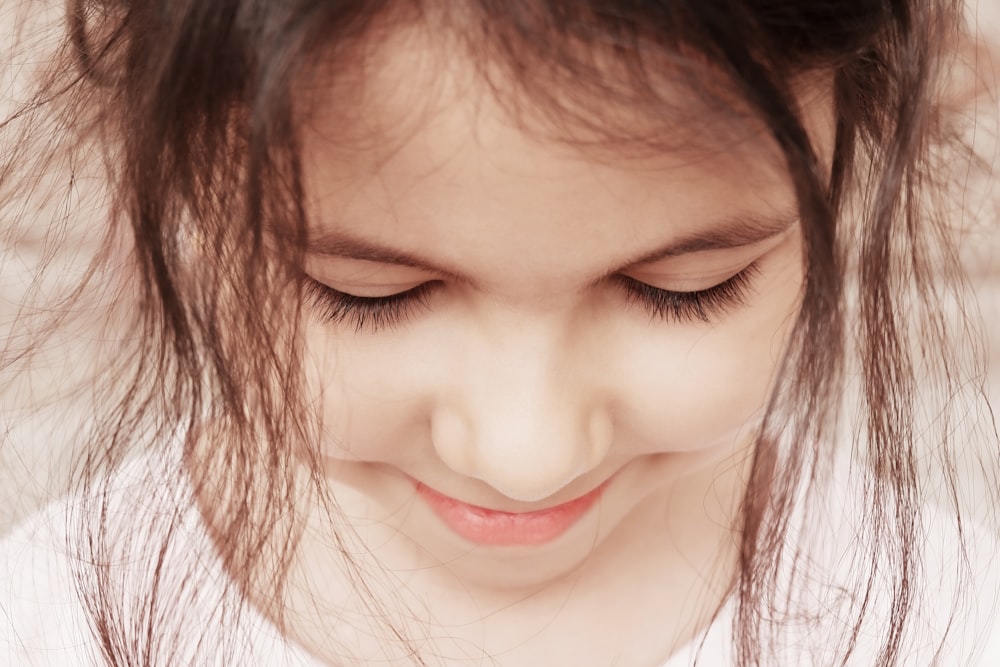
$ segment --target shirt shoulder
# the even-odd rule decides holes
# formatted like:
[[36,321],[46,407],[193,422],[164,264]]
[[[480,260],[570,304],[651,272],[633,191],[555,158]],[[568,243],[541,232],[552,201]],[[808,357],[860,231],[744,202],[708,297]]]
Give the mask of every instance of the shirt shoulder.
[[98,664],[94,643],[90,638],[85,608],[79,596],[71,565],[74,557],[67,541],[65,515],[60,509],[69,499],[62,499],[53,503],[17,526],[0,544],[0,657],[5,658],[3,664],[39,667],[76,666]]
[[[802,550],[793,567],[799,577],[780,581],[794,587],[798,602],[768,618],[776,624],[766,629],[775,640],[764,659],[764,665],[842,664],[841,651],[857,628],[853,653],[845,664],[860,667],[876,664],[889,628],[893,586],[900,574],[892,558],[883,553],[879,561],[873,564],[870,536],[854,524],[860,510],[845,487],[835,487],[830,501],[837,512],[814,524],[816,542],[796,536]],[[979,523],[959,522],[953,513],[933,505],[924,505],[920,514],[920,554],[918,569],[910,575],[917,580],[913,609],[904,630],[900,665],[992,667],[1000,663],[1000,540],[996,532]],[[738,600],[730,597],[709,627],[661,666],[686,667],[697,665],[724,667],[737,664],[734,630]],[[869,613],[856,628],[858,594],[857,579],[861,568],[873,574]]]
[[[141,457],[113,475],[112,483],[100,489],[98,502],[85,503],[82,493],[59,498],[20,524],[0,544],[0,664],[24,667],[80,667],[105,665],[86,599],[95,589],[90,551],[82,548],[88,516],[80,514],[80,508],[103,507],[109,518],[106,527],[114,548],[107,559],[97,565],[127,605],[137,601],[139,610],[147,598],[154,579],[167,585],[156,592],[169,599],[176,592],[170,630],[179,640],[156,642],[165,654],[152,661],[155,665],[196,664],[211,667],[232,664],[266,665],[270,667],[318,667],[320,663],[301,648],[287,640],[273,624],[240,597],[226,575],[199,514],[183,487],[168,491],[145,486],[145,481],[162,484],[163,476],[145,474],[163,463]],[[168,521],[173,531],[168,541],[152,526],[154,513],[167,514],[178,513]],[[236,615],[219,614],[219,609],[240,610]],[[233,626],[222,618],[236,619]],[[214,652],[221,648],[231,652]]]

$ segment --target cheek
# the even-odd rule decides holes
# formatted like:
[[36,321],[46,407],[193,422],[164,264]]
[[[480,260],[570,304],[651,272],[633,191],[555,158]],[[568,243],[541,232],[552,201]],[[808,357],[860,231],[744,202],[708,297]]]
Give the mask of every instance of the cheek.
[[306,374],[309,394],[322,422],[321,452],[322,457],[351,461],[398,462],[407,457],[418,459],[429,451],[429,395],[426,370],[408,340],[405,327],[399,334],[389,333],[370,338],[347,335],[339,341],[333,327],[327,324],[314,322],[307,325],[307,363]]
[[616,436],[634,439],[634,448],[646,451],[692,451],[714,447],[731,447],[761,416],[787,343],[797,309],[802,270],[790,265],[761,286],[761,295],[746,308],[725,318],[718,324],[698,334],[679,337],[665,329],[659,340],[636,333],[620,364],[622,375],[618,393]]
[[646,451],[690,451],[733,443],[741,429],[755,422],[767,398],[777,360],[772,354],[771,341],[749,341],[745,338],[722,334],[709,336],[690,347],[683,349],[661,347],[626,360],[622,365],[622,383],[628,387],[619,392],[615,408],[617,438],[634,441],[634,448]]

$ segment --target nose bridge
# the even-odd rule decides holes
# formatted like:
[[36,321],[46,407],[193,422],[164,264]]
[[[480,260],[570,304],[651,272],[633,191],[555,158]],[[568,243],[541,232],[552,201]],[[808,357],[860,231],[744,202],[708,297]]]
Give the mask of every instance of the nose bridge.
[[457,472],[483,480],[508,497],[527,502],[546,498],[601,462],[609,448],[611,437],[611,417],[597,387],[579,372],[577,354],[562,341],[556,325],[535,323],[529,328],[521,321],[498,336],[494,327],[467,359],[454,395],[441,401],[432,419],[432,437],[441,458]]

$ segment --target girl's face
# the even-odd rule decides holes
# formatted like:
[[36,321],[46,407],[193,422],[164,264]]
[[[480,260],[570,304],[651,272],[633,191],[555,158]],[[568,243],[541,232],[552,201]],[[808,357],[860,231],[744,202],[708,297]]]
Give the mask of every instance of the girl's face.
[[[352,111],[345,112],[343,90],[313,116],[302,140],[312,228],[305,269],[310,279],[307,370],[323,420],[322,464],[338,501],[367,551],[390,573],[407,604],[426,604],[456,637],[472,626],[470,641],[529,647],[539,625],[595,613],[622,594],[625,608],[680,628],[692,625],[725,594],[731,563],[731,524],[752,437],[797,308],[804,267],[794,194],[774,147],[758,138],[708,151],[703,141],[653,159],[625,157],[547,137],[544,123],[512,117],[462,68],[421,68],[431,58],[409,49],[390,49],[367,74]],[[298,565],[311,596],[339,598],[322,588],[338,552],[318,528],[304,541]],[[827,98],[813,93],[802,97],[810,127],[820,147],[830,144]],[[322,630],[298,629],[304,642],[316,647]],[[625,641],[642,623],[630,619],[614,641]]]

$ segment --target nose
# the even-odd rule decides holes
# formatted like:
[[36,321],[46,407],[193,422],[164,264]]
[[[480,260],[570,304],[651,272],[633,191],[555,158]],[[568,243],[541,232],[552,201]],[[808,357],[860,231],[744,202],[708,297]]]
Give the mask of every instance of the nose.
[[551,496],[578,477],[599,465],[608,454],[613,437],[613,423],[609,406],[595,383],[587,381],[580,372],[582,360],[569,359],[566,348],[534,339],[514,341],[507,339],[500,345],[488,347],[473,357],[465,357],[460,382],[454,385],[454,390],[435,405],[431,417],[431,435],[437,455],[455,472],[484,481],[508,498],[534,503]]

